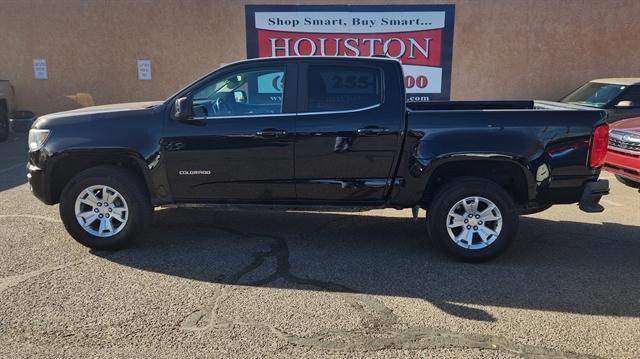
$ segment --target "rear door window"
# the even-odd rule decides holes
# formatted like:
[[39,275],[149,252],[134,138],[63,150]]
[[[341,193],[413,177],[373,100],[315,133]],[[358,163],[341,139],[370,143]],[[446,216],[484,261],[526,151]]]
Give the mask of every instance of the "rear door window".
[[350,110],[357,110],[382,103],[382,78],[380,69],[352,66],[312,66],[308,70],[308,112],[320,112]]

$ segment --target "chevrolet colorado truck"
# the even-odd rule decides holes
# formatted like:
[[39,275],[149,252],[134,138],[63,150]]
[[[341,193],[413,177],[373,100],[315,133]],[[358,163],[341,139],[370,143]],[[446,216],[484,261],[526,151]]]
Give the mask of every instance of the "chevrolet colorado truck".
[[596,213],[605,209],[597,203],[608,190],[608,182],[598,179],[608,146],[608,129],[604,112],[559,103],[526,101],[466,101],[406,103],[402,69],[398,61],[384,58],[294,57],[247,60],[225,66],[192,83],[163,102],[133,103],[92,107],[42,116],[34,123],[29,136],[28,180],[33,194],[48,205],[60,203],[59,211],[67,231],[79,242],[94,249],[116,249],[134,238],[151,221],[154,206],[189,204],[335,208],[412,208],[415,217],[420,208],[426,209],[426,235],[456,257],[465,260],[483,260],[502,252],[516,234],[519,215],[543,210],[554,204],[578,203],[582,210]]

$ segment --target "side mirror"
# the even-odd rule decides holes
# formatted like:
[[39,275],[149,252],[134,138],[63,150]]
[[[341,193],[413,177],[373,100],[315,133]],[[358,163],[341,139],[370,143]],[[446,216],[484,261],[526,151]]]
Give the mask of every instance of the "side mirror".
[[621,101],[620,101],[613,107],[623,109],[633,108],[634,106],[634,105],[633,101],[625,100]]
[[174,107],[174,116],[176,120],[182,121],[186,120],[190,117],[191,107],[191,102],[188,97],[182,97],[175,100]]
[[247,97],[245,92],[240,90],[236,90],[235,92],[234,90],[234,98],[236,103],[246,103],[247,101]]

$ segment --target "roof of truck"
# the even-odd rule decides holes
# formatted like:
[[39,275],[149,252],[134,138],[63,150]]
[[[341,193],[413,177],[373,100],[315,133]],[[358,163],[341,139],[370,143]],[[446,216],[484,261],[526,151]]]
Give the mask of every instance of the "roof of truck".
[[252,62],[266,62],[288,60],[328,60],[345,61],[343,60],[351,61],[372,60],[385,61],[400,62],[399,60],[391,57],[383,56],[315,56],[276,56],[274,57],[263,57],[243,59],[226,64],[225,66],[230,65],[241,63]]
[[612,84],[625,85],[627,86],[640,84],[640,78],[604,78],[600,79],[596,79],[591,81],[591,82],[602,83]]

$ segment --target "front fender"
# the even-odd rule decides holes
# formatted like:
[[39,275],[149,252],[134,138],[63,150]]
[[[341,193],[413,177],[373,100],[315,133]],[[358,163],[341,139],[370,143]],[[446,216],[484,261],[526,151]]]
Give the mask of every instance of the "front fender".
[[144,182],[153,203],[163,202],[162,199],[169,196],[168,185],[163,185],[165,180],[161,166],[159,153],[148,159],[143,158],[141,154],[130,149],[118,148],[75,148],[53,153],[46,148],[30,153],[28,169],[30,178],[33,178],[32,189],[38,198],[48,204],[54,204],[59,202],[60,194],[70,179],[81,171],[92,167],[104,165],[119,165],[137,174]]

